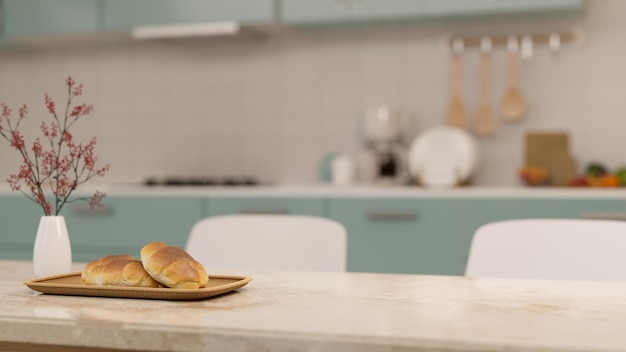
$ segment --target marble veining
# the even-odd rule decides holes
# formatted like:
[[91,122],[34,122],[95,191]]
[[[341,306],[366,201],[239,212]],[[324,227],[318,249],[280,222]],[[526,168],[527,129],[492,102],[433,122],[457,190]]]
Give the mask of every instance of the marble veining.
[[626,283],[508,279],[477,279],[448,276],[391,275],[362,273],[270,272],[239,273],[253,278],[252,282],[239,291],[205,300],[188,302],[44,295],[35,293],[21,283],[32,276],[31,262],[0,261],[0,341],[40,343],[128,349],[194,351],[264,351],[320,351],[324,350],[365,351],[413,350],[420,351],[626,351]]

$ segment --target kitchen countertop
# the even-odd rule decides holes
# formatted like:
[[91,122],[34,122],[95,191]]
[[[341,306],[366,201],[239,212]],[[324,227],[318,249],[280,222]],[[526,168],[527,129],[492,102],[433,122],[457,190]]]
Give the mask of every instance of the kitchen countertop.
[[[0,347],[16,346],[27,348],[32,344],[47,344],[159,351],[259,351],[448,351],[556,351],[626,351],[626,283],[503,279],[476,279],[460,277],[354,273],[240,272],[236,274],[254,277],[253,281],[237,292],[201,301],[181,302],[150,300],[44,295],[31,291],[21,282],[32,277],[32,263],[24,261],[0,261]],[[76,271],[83,265],[74,264]]]
[[[136,196],[203,196],[226,197],[264,197],[268,196],[277,197],[369,197],[460,198],[579,198],[626,199],[626,188],[600,188],[518,187],[462,187],[447,189],[428,189],[420,187],[402,186],[378,186],[364,185],[336,186],[324,184],[305,184],[302,185],[225,186],[208,187],[198,186],[169,186],[113,185],[84,185],[76,192],[83,193],[90,193],[99,190],[105,192],[109,195]],[[0,195],[8,195],[12,194],[22,196],[19,192],[11,192],[7,186],[0,186]]]

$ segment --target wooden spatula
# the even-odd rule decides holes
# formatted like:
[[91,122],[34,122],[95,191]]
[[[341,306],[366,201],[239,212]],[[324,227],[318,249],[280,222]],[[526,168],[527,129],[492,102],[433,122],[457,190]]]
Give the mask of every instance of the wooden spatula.
[[509,38],[508,45],[507,74],[508,78],[507,87],[502,100],[501,107],[501,112],[503,119],[510,121],[518,121],[522,119],[526,113],[526,105],[524,99],[518,86],[518,56],[519,46],[517,38],[513,37]]
[[468,117],[466,107],[462,97],[461,79],[462,75],[461,55],[463,43],[456,41],[453,44],[453,49],[451,73],[452,80],[451,85],[451,97],[447,113],[447,124],[450,125],[466,129],[468,128]]
[[481,57],[480,70],[481,86],[480,99],[474,120],[474,130],[476,134],[486,136],[495,134],[496,129],[496,123],[495,114],[489,99],[490,97],[489,89],[490,71],[490,60],[489,56],[491,51],[491,40],[486,36],[481,42]]

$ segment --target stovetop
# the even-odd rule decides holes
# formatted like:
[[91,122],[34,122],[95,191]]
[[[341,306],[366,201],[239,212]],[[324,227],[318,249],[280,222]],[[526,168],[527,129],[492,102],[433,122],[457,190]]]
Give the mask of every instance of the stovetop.
[[162,178],[150,177],[145,180],[143,184],[146,186],[220,186],[233,187],[237,186],[250,187],[260,185],[256,178],[248,176],[235,176],[213,177],[208,177],[168,177]]

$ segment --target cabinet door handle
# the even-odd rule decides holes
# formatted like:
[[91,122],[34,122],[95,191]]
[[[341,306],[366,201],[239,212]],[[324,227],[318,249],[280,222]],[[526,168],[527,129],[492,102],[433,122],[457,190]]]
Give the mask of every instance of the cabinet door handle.
[[368,218],[374,220],[414,220],[417,216],[416,212],[412,211],[370,211],[366,213]]
[[257,214],[261,215],[266,214],[286,214],[290,213],[287,210],[283,209],[259,209],[252,208],[248,209],[242,209],[239,214]]
[[582,212],[584,213],[580,213],[578,217],[582,219],[590,219],[611,220],[615,220],[626,221],[626,213],[612,212]]
[[71,208],[72,215],[79,216],[108,216],[112,214],[113,210],[111,207],[107,206],[100,208],[91,209],[86,205],[82,206],[75,206]]

